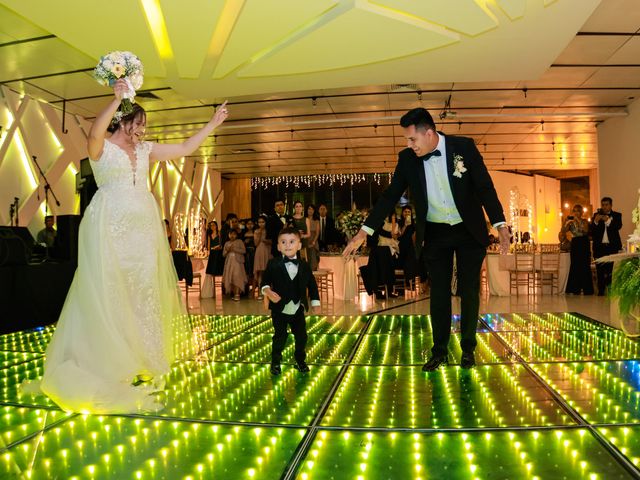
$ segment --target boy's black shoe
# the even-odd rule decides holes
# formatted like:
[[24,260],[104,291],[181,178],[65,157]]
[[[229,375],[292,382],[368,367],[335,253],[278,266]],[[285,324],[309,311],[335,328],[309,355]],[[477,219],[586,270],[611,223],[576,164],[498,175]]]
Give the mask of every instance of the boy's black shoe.
[[271,364],[270,369],[270,373],[275,376],[281,374],[281,366],[278,364]]
[[299,362],[293,367],[295,368],[302,373],[308,373],[310,370],[309,366],[303,361],[304,362]]

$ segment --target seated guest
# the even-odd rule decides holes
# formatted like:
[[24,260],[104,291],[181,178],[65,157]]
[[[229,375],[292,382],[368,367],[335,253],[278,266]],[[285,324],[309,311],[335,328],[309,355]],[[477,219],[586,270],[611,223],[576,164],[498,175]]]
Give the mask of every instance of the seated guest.
[[245,289],[247,282],[247,277],[244,266],[246,249],[243,241],[239,239],[236,229],[230,229],[228,233],[229,237],[223,248],[223,255],[225,259],[223,274],[223,284],[226,292],[232,295],[232,299],[235,301],[240,301],[240,295]]
[[53,247],[57,232],[54,227],[54,217],[51,215],[47,215],[44,220],[45,228],[41,230],[37,233],[36,243],[45,245],[49,248]]

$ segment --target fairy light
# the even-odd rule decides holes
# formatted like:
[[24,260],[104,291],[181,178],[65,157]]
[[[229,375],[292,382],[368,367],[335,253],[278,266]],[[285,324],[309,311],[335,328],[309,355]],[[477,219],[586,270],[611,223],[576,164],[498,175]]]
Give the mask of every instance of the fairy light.
[[283,185],[287,188],[291,186],[298,188],[302,186],[310,187],[315,184],[317,186],[327,185],[332,186],[336,185],[340,186],[370,182],[374,182],[378,185],[387,184],[391,183],[392,173],[377,173],[369,174],[361,173],[339,174],[328,174],[293,176],[276,176],[254,177],[251,180],[251,188],[254,190],[271,188],[270,187]]

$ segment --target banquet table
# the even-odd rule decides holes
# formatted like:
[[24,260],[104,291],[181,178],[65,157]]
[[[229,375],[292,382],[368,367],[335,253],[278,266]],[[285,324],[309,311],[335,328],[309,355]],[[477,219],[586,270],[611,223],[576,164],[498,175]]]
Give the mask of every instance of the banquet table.
[[320,253],[319,270],[330,270],[333,272],[334,284],[334,298],[351,300],[357,296],[357,272],[359,267],[368,263],[368,256],[362,255],[357,255],[348,259],[343,258],[341,254],[328,254]]
[[[505,296],[510,296],[510,291],[509,270],[515,268],[515,255],[512,254],[502,255],[494,253],[488,253],[485,260],[486,264],[489,289],[490,295]],[[570,254],[563,251],[560,255],[558,287],[559,285],[559,293],[564,293],[567,282],[570,264]],[[540,268],[540,254],[536,254],[534,260],[536,268]],[[520,286],[520,293],[526,293],[526,287]],[[550,291],[550,287],[546,286],[544,294],[548,290]]]

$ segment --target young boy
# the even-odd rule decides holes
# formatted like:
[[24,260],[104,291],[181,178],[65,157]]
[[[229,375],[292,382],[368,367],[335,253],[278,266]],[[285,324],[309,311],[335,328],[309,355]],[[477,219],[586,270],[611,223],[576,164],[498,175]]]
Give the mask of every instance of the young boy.
[[316,282],[308,263],[297,258],[297,253],[302,247],[300,232],[294,228],[286,227],[279,232],[277,239],[277,250],[283,255],[271,259],[268,263],[263,275],[261,286],[262,293],[269,301],[269,308],[272,313],[272,322],[275,331],[272,342],[272,357],[270,370],[272,375],[278,375],[282,372],[280,364],[288,336],[287,327],[289,324],[295,340],[295,353],[296,367],[301,373],[306,373],[310,370],[306,362],[306,348],[307,336],[304,312],[308,310],[307,291],[315,314],[319,312],[320,300]]

